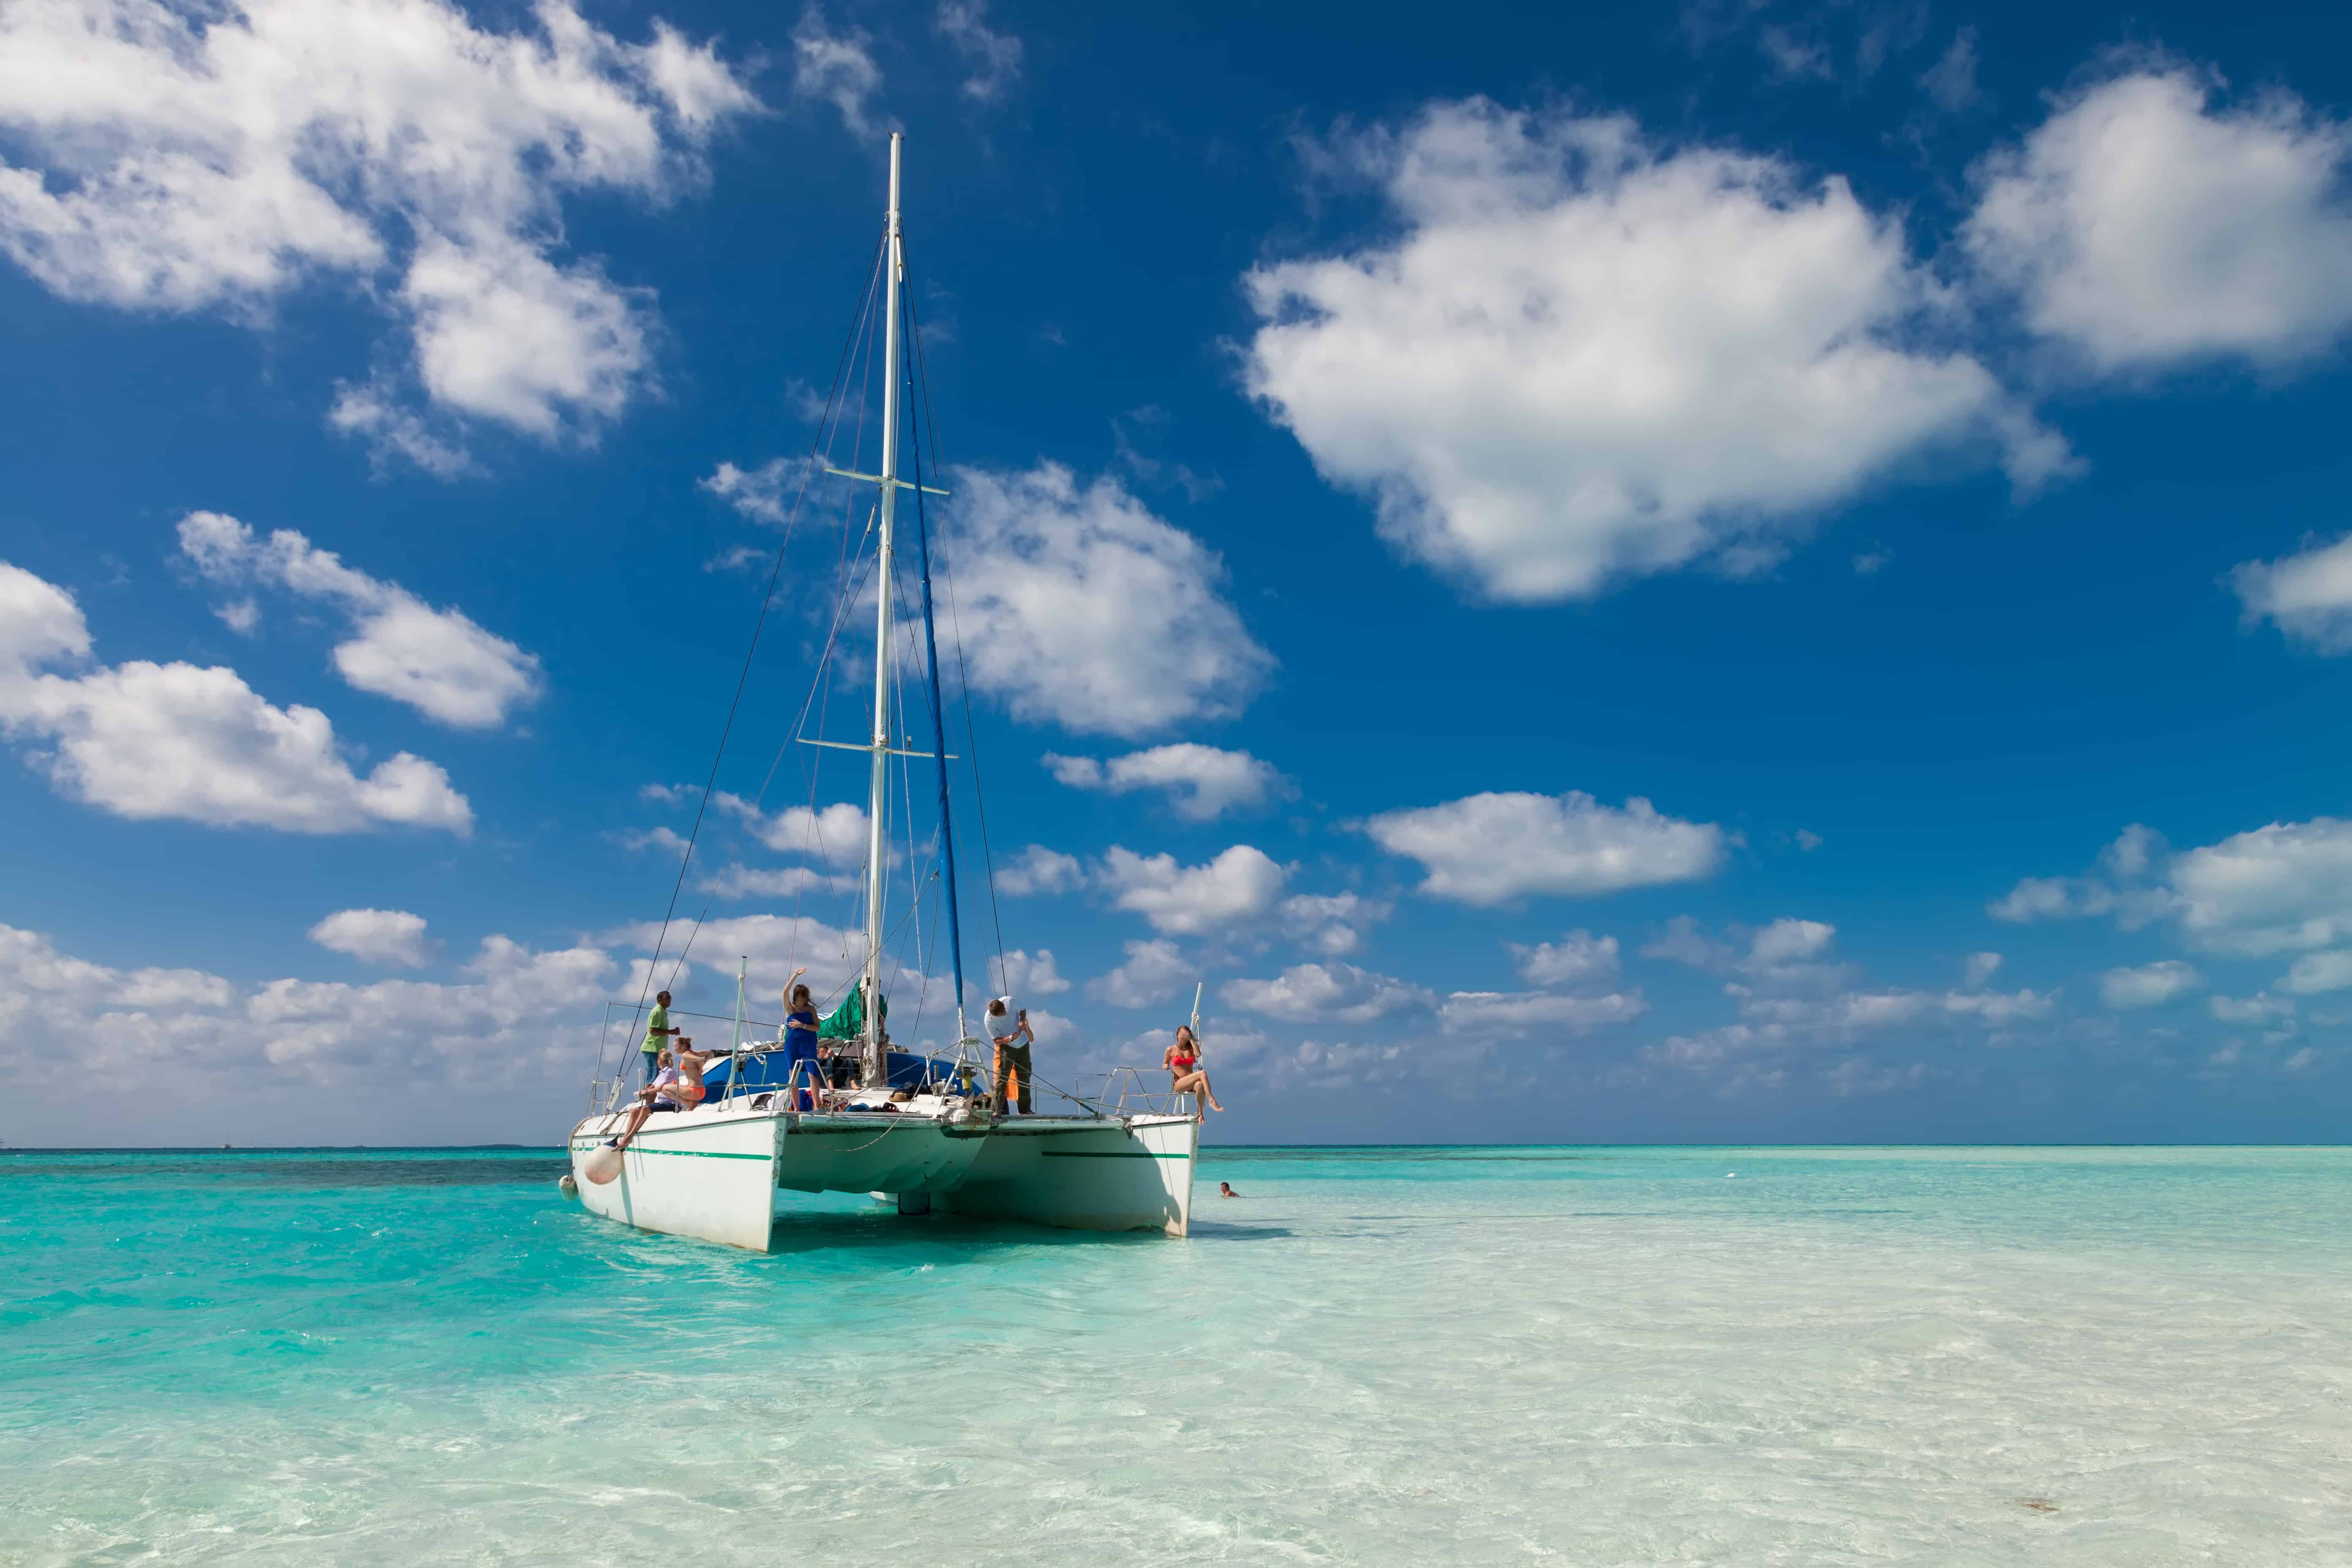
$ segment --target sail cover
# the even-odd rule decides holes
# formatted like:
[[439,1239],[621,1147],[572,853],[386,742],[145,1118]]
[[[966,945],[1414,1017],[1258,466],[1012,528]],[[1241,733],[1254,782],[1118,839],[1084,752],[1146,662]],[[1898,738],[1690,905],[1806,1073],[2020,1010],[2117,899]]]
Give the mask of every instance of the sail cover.
[[[844,1041],[863,1039],[865,1028],[864,995],[862,984],[854,984],[838,1008],[820,1024],[818,1032],[820,1039]],[[887,1025],[887,1000],[884,995],[880,1005],[881,1020]]]

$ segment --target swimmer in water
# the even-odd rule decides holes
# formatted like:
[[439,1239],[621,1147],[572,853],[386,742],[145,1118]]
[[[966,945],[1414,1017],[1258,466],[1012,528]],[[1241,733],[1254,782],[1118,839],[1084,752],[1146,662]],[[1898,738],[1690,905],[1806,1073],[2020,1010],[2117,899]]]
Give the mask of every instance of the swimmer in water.
[[1228,1182],[1221,1181],[1219,1184],[1220,1195],[1225,1198],[1234,1198],[1238,1196]]

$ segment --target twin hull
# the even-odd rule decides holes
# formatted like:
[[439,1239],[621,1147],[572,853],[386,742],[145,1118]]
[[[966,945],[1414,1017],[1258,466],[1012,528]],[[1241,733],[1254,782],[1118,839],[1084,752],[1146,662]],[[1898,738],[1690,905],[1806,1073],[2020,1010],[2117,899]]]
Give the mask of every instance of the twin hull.
[[721,1109],[653,1117],[625,1152],[621,1176],[602,1186],[588,1180],[583,1163],[618,1126],[618,1117],[593,1116],[576,1126],[568,1143],[580,1199],[592,1213],[635,1226],[765,1251],[782,1192],[845,1191],[896,1194],[902,1206],[1095,1230],[1158,1229],[1175,1237],[1186,1236],[1199,1121],[1192,1116],[1140,1116],[1118,1120],[1037,1118],[975,1124],[897,1115],[799,1115]]

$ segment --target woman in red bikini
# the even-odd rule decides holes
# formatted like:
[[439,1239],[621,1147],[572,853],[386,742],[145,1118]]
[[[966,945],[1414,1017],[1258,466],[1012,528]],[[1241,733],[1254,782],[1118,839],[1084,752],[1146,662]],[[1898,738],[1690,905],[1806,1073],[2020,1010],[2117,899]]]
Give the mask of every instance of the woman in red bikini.
[[670,1098],[677,1101],[680,1110],[692,1110],[703,1100],[707,1090],[702,1079],[702,1069],[716,1052],[701,1052],[695,1049],[690,1039],[681,1037],[678,1040],[677,1064],[680,1070],[680,1080],[669,1089]]
[[1222,1111],[1225,1109],[1217,1101],[1210,1086],[1208,1076],[1198,1065],[1200,1058],[1194,1037],[1189,1026],[1179,1026],[1173,1042],[1164,1054],[1163,1064],[1171,1073],[1173,1091],[1177,1093],[1196,1092],[1211,1110]]

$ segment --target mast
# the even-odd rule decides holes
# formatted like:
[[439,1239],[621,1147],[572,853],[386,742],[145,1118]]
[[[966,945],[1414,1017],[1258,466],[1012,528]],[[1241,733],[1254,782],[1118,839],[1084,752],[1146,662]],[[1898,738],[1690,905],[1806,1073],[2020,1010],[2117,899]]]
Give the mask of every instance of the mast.
[[866,1083],[876,1088],[887,1082],[886,1053],[881,1043],[880,989],[885,887],[889,702],[891,689],[890,625],[893,591],[894,519],[898,483],[899,356],[899,297],[903,268],[900,222],[901,132],[892,132],[889,138],[888,200],[886,219],[886,278],[885,353],[879,496],[877,632],[869,805],[866,919],[867,951],[864,973]]

